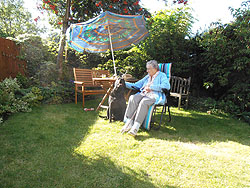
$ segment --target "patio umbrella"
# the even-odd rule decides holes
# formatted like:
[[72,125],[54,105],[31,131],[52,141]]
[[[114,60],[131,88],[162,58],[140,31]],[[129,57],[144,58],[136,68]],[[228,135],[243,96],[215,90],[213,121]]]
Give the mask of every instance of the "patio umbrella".
[[116,74],[116,70],[113,51],[120,50],[130,46],[133,44],[135,45],[148,36],[148,32],[145,26],[145,20],[144,16],[140,15],[121,15],[107,11],[102,13],[98,16],[86,22],[71,24],[67,31],[67,41],[69,46],[80,52],[84,52],[85,51],[95,53],[100,53],[108,51],[106,50],[111,50],[112,57],[113,61],[115,76]]

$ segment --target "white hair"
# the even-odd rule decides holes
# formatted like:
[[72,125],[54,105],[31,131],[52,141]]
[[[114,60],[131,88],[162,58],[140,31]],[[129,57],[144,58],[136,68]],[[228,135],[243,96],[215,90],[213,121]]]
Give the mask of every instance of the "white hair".
[[146,65],[148,66],[152,66],[152,68],[159,70],[159,68],[158,64],[156,60],[152,60],[148,61]]

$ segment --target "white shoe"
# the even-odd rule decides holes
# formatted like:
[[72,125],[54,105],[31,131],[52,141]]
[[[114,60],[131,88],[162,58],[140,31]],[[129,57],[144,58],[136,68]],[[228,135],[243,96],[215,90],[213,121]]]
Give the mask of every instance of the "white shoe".
[[130,135],[134,137],[137,135],[138,129],[137,129],[133,127],[132,127],[128,133]]
[[128,133],[130,135],[134,137],[136,136],[138,131],[140,127],[140,123],[136,122],[134,124]]
[[123,127],[121,131],[122,134],[124,134],[124,133],[129,131],[132,127],[133,123],[133,120],[127,119],[127,121]]

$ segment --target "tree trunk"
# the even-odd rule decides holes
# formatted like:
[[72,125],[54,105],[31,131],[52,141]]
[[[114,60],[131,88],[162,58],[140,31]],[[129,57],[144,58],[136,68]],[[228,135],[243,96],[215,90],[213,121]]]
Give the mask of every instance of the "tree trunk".
[[70,11],[70,8],[71,0],[67,0],[66,5],[66,10],[63,22],[63,26],[61,36],[59,48],[57,59],[57,64],[59,76],[60,81],[62,79],[63,71],[63,53],[65,48],[66,40],[66,31],[69,26],[68,23]]

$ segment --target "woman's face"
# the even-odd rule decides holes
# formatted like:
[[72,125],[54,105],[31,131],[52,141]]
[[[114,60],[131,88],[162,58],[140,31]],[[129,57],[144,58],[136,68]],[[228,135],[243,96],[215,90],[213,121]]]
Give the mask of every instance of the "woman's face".
[[147,69],[147,73],[150,75],[148,76],[153,76],[157,71],[158,70],[154,68],[150,65],[146,65],[148,66],[146,67]]

